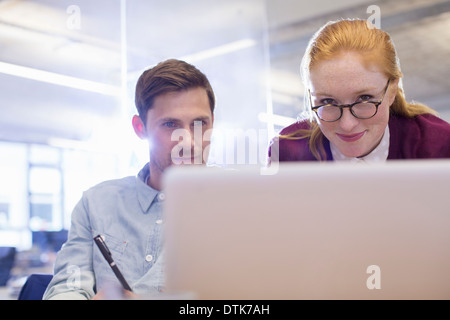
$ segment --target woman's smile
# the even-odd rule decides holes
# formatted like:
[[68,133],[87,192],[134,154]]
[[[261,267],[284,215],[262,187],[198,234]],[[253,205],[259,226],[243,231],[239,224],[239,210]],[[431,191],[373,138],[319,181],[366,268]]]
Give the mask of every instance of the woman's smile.
[[338,137],[339,138],[345,142],[353,142],[357,141],[363,137],[367,131],[368,130],[364,130],[364,131],[353,134],[344,134],[336,133],[336,134]]

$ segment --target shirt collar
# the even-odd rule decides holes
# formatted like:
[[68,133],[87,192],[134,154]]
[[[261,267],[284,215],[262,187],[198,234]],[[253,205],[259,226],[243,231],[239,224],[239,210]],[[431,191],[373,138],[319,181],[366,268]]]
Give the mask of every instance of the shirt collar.
[[363,162],[379,162],[386,161],[388,156],[389,150],[389,146],[390,136],[389,127],[387,124],[385,131],[381,140],[377,147],[373,150],[367,155],[363,157],[347,157],[340,152],[338,148],[333,145],[335,144],[330,143],[331,152],[334,160],[339,161]]
[[147,212],[150,207],[154,201],[157,201],[161,198],[157,197],[160,193],[154,189],[147,185],[147,181],[150,175],[149,166],[148,162],[140,171],[137,176],[136,179],[137,197],[143,212]]

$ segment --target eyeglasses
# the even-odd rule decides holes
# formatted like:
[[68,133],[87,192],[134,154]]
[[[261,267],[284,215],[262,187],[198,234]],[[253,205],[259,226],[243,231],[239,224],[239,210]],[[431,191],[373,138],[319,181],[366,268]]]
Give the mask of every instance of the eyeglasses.
[[[349,108],[352,115],[359,119],[367,119],[371,118],[376,115],[379,105],[381,105],[390,83],[389,79],[384,90],[382,98],[378,101],[358,101],[351,104],[343,105],[332,104],[328,104],[312,107],[313,110],[322,121],[331,122],[337,121],[342,117],[344,108]],[[308,90],[310,102],[311,106],[312,106],[311,97],[310,91]]]

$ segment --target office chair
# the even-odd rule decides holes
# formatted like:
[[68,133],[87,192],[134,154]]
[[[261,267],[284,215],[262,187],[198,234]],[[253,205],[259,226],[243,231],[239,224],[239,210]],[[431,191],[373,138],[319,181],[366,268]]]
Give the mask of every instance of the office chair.
[[16,252],[16,248],[14,247],[0,247],[0,286],[5,286],[10,276],[11,270],[13,268],[15,259]]
[[53,276],[54,275],[48,274],[31,274],[27,279],[20,292],[17,300],[42,300],[43,295],[47,287]]

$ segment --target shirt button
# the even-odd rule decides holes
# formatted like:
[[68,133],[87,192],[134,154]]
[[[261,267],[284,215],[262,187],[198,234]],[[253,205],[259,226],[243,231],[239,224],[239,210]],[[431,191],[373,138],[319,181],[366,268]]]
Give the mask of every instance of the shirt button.
[[163,220],[162,219],[158,219],[157,221],[156,219],[156,224],[162,224]]
[[147,255],[145,258],[145,259],[147,262],[151,262],[153,258],[152,255]]
[[165,197],[164,193],[159,193],[158,196],[159,201],[164,201]]

